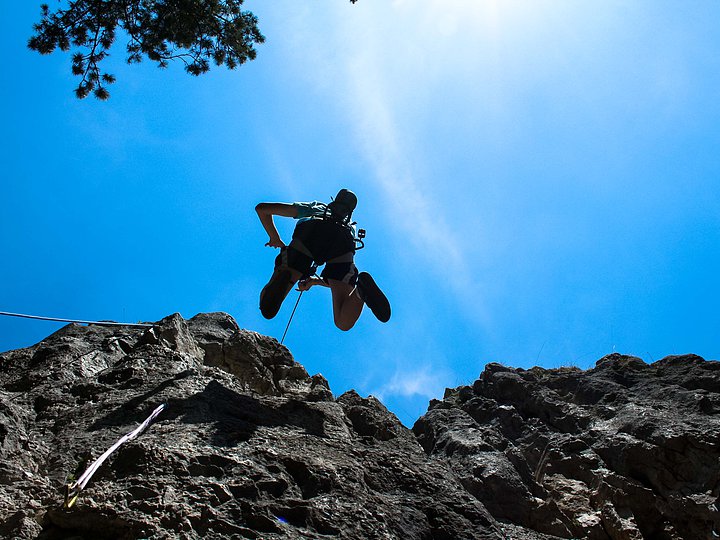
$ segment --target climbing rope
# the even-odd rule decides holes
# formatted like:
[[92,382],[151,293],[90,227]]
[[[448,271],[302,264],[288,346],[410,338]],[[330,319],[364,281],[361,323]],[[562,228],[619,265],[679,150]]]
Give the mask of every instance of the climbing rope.
[[153,324],[133,323],[121,323],[110,321],[92,321],[57,318],[46,317],[0,311],[0,315],[40,320],[73,323],[87,324],[107,326],[121,326],[144,327],[153,327]]
[[298,297],[290,317],[280,342],[281,346],[283,344],[291,323],[296,310],[299,304],[301,298],[304,291],[301,291]]
[[[282,337],[280,341],[280,345],[282,345],[289,329],[291,323],[300,301],[304,291],[300,291],[300,293],[298,297],[285,329]],[[310,269],[306,274],[301,277],[299,281],[307,280],[313,277],[318,277],[316,272],[318,268],[318,264],[313,262]]]
[[119,447],[126,442],[135,438],[144,431],[155,418],[162,412],[166,405],[162,404],[157,407],[145,421],[133,431],[123,436],[111,447],[87,468],[78,480],[66,485],[65,490],[64,508],[70,509],[75,503],[80,493],[86,486],[93,475],[106,459]]

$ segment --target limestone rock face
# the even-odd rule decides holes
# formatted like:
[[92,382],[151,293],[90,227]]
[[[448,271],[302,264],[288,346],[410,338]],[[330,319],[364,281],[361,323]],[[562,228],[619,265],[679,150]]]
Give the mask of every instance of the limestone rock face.
[[[600,360],[594,369],[514,369],[490,363],[475,384],[447,390],[443,400],[431,402],[429,410],[409,431],[374,397],[365,398],[352,391],[335,398],[322,375],[311,376],[276,340],[239,328],[229,315],[214,312],[186,320],[175,314],[148,328],[69,325],[32,347],[0,354],[0,538],[56,540],[208,538],[263,539],[296,538],[458,540],[490,539],[547,540],[559,538],[693,540],[710,538],[720,517],[715,505],[720,491],[720,364],[691,355],[666,358],[650,365],[637,358],[613,354]],[[63,487],[164,402],[166,408],[143,434],[121,446],[100,466],[72,509],[62,509]]]
[[[410,431],[377,400],[349,392],[335,399],[322,375],[310,376],[276,340],[240,329],[229,315],[215,312],[186,320],[174,314],[149,329],[69,325],[32,347],[0,354],[0,537],[24,539],[197,538],[490,539],[503,538],[503,530],[476,496],[459,484],[447,463],[429,458]],[[125,434],[133,430],[162,402],[167,408],[141,436],[124,444],[99,468],[71,510],[62,509],[64,486]]]
[[417,421],[413,429],[425,451],[434,459],[449,464],[461,484],[499,520],[511,522],[525,529],[562,538],[615,539],[711,539],[714,521],[719,517],[714,505],[720,491],[720,362],[710,362],[693,355],[668,357],[649,365],[638,358],[613,354],[600,359],[593,370],[583,371],[571,368],[548,370],[537,368],[521,370],[490,363],[475,384],[446,391],[443,401],[433,401],[427,414]]

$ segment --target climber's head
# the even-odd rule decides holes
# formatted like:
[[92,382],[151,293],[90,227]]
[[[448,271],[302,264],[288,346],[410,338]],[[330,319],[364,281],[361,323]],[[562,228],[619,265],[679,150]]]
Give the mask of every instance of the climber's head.
[[339,220],[348,221],[357,205],[357,197],[352,191],[345,189],[341,189],[333,200],[328,206],[332,216]]

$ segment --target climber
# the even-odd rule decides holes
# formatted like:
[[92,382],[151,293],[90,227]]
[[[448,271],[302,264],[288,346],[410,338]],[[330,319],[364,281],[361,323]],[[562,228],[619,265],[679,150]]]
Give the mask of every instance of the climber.
[[[328,286],[331,291],[335,326],[345,331],[352,328],[360,316],[364,305],[368,306],[380,321],[387,322],[391,315],[390,303],[368,272],[358,272],[354,262],[356,247],[354,223],[350,220],[358,198],[350,190],[342,189],[330,204],[315,201],[311,202],[279,203],[261,203],[256,206],[256,211],[269,239],[266,246],[280,249],[272,276],[260,293],[260,309],[265,318],[272,319],[278,312],[282,303],[294,284],[298,283],[298,291],[305,291],[316,285]],[[286,245],[281,239],[273,220],[274,215],[298,219],[290,244]],[[321,277],[314,275],[314,269],[325,264]]]

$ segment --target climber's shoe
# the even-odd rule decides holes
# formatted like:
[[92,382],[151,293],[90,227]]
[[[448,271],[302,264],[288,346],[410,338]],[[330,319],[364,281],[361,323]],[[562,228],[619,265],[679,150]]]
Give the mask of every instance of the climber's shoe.
[[365,272],[361,272],[358,276],[357,283],[357,290],[360,297],[363,301],[372,311],[375,316],[382,322],[386,322],[390,319],[391,313],[391,308],[387,298],[377,285],[369,273]]
[[270,280],[262,290],[260,296],[260,309],[263,316],[267,319],[271,319],[275,317],[281,307],[282,303],[292,287],[291,278],[291,272],[287,269],[280,269],[273,274]]

